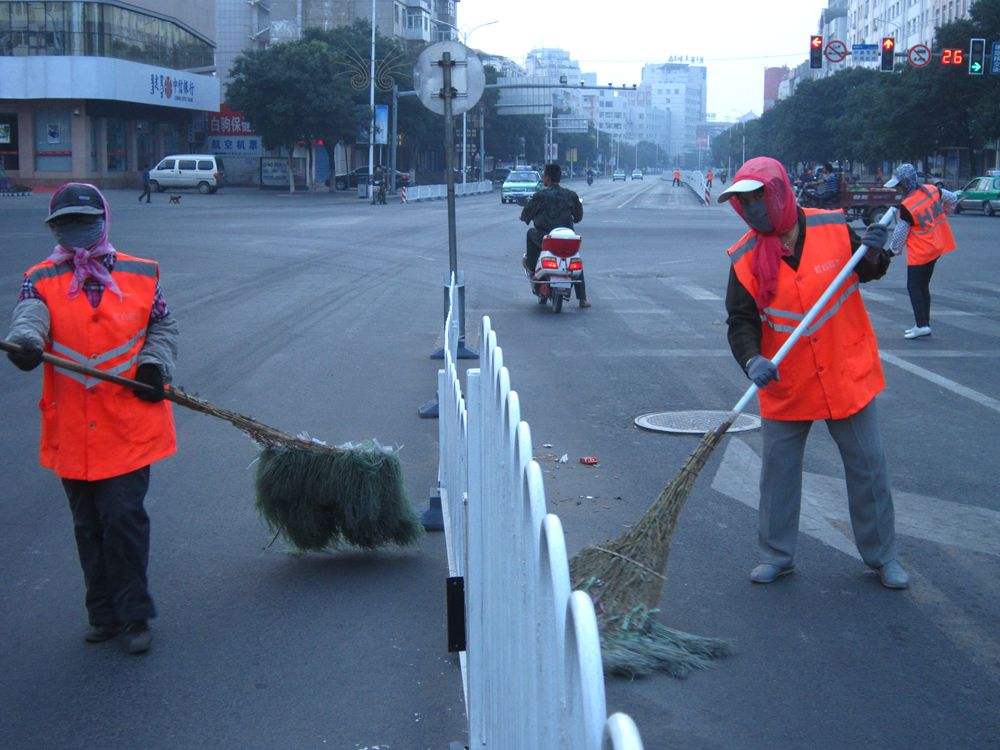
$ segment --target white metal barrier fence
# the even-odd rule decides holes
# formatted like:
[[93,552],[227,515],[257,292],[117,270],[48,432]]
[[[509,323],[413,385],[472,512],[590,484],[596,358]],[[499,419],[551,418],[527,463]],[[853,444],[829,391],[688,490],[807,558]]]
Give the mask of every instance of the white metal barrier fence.
[[598,628],[592,601],[585,592],[571,592],[567,554],[560,519],[546,512],[541,468],[533,458],[529,424],[521,420],[519,400],[489,318],[481,319],[480,368],[468,370],[464,397],[455,363],[459,336],[454,278],[449,291],[450,311],[445,324],[445,367],[438,373],[439,427],[439,480],[450,573],[465,578],[467,650],[461,657],[469,727],[469,747],[508,750],[562,749],[567,750],[643,750],[640,735],[632,719],[619,713],[607,718]]
[[695,194],[704,205],[709,205],[711,201],[711,188],[708,187],[704,174],[700,171],[684,171],[682,174],[682,183],[688,186]]
[[[407,188],[407,203],[424,200],[443,199],[447,196],[446,185],[420,185]],[[493,192],[493,183],[489,181],[481,182],[455,183],[455,190],[456,196],[479,194]]]

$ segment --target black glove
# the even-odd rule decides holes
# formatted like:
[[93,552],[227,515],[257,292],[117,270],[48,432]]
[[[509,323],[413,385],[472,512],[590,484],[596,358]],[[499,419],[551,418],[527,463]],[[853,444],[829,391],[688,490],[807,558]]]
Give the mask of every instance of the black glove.
[[139,382],[154,387],[154,391],[143,388],[134,388],[133,390],[136,396],[145,401],[158,402],[164,399],[164,381],[162,373],[160,369],[156,364],[150,363],[140,364],[135,375],[135,380]]
[[30,371],[36,368],[42,361],[42,350],[36,343],[28,341],[29,342],[11,342],[20,345],[20,352],[7,351],[7,356],[10,361],[22,371]]
[[867,245],[868,251],[865,256],[866,260],[873,262],[877,259],[888,242],[889,236],[889,232],[887,227],[880,224],[871,224],[865,231],[861,237],[862,244]]
[[748,376],[758,387],[762,388],[772,381],[779,379],[778,371],[776,366],[771,360],[760,355],[756,355],[747,362],[746,368],[746,372]]

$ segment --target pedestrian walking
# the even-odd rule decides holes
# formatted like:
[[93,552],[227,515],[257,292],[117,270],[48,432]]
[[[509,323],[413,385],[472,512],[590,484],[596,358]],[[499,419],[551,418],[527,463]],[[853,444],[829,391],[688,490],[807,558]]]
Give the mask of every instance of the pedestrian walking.
[[707,188],[712,189],[714,175],[713,171],[710,167],[707,172],[705,177],[706,183]]
[[170,381],[176,355],[178,331],[159,286],[158,263],[118,252],[109,240],[111,212],[105,197],[92,184],[68,183],[53,194],[45,221],[58,241],[51,255],[25,272],[8,339],[22,348],[7,357],[25,372],[38,367],[44,351],[138,381],[152,387],[130,393],[127,388],[45,365],[42,382],[40,463],[60,477],[69,502],[86,590],[85,603],[91,628],[84,639],[91,644],[118,638],[128,654],[147,652],[153,639],[148,624],[156,612],[148,590],[149,520],[142,504],[149,484],[150,465],[175,453],[175,434],[170,402],[163,400],[164,385]]
[[[877,421],[875,397],[885,387],[876,340],[858,285],[884,276],[892,256],[884,250],[889,232],[875,223],[859,238],[849,227],[841,210],[799,209],[785,169],[776,160],[761,156],[744,163],[718,201],[727,201],[751,228],[728,251],[731,264],[726,298],[728,338],[734,357],[759,390],[763,448],[758,525],[760,563],[749,574],[754,583],[770,583],[793,571],[800,511],[804,447],[813,421],[824,420],[844,463],[850,512],[856,545],[865,563],[878,572],[884,587],[907,588],[908,576],[897,560],[893,503],[884,449]],[[788,353],[779,370],[770,360],[862,243],[870,249],[799,343]]]
[[143,190],[138,199],[140,204],[145,196],[147,204],[151,202],[150,195],[151,195],[150,176],[150,171],[147,167],[142,173]]
[[673,187],[681,187],[681,173],[680,169],[676,168],[673,171]]
[[897,168],[885,187],[899,188],[904,197],[899,207],[900,217],[889,244],[891,251],[898,254],[906,250],[907,274],[907,287],[916,324],[903,332],[907,340],[931,335],[930,316],[931,297],[929,286],[936,264],[940,257],[955,250],[956,244],[947,216],[957,205],[958,197],[955,193],[930,184],[921,185],[915,167],[905,162]]

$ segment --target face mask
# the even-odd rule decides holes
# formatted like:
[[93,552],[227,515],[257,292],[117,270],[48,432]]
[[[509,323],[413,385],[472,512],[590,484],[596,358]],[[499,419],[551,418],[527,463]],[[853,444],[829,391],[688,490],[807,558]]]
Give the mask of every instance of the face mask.
[[92,221],[73,220],[53,227],[53,231],[60,245],[66,248],[79,248],[88,249],[94,245],[100,240],[103,233],[105,224],[104,219],[102,218]]
[[743,206],[743,211],[745,219],[748,225],[755,230],[764,234],[768,234],[774,231],[771,221],[768,216],[766,203],[763,200],[759,200]]

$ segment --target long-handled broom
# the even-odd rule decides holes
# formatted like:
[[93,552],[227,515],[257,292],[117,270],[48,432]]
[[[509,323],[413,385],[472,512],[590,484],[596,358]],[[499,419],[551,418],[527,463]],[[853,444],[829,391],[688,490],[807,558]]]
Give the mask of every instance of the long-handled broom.
[[[399,458],[396,452],[373,441],[337,447],[303,437],[292,436],[244,415],[221,408],[177,388],[166,386],[163,397],[178,405],[227,421],[252,438],[260,447],[255,476],[257,508],[273,531],[282,533],[296,547],[303,550],[323,550],[343,542],[367,549],[393,544],[404,546],[413,544],[422,534],[422,528],[406,495]],[[42,359],[51,365],[130,388],[154,390],[151,386],[44,352]],[[18,345],[0,339],[0,349],[13,352],[22,351]]]
[[[714,450],[733,423],[757,392],[758,386],[751,385],[719,426],[705,434],[676,477],[668,484],[634,527],[616,539],[585,548],[572,559],[570,565],[573,587],[588,591],[594,600],[601,628],[602,648],[606,672],[631,676],[661,670],[681,677],[694,669],[706,668],[712,660],[731,653],[733,644],[724,640],[702,637],[667,628],[656,618],[665,580],[665,570],[671,540],[680,512],[700,473]],[[862,244],[772,358],[776,365],[780,364],[869,249]],[[886,227],[893,222],[897,210],[889,209],[879,222]]]

